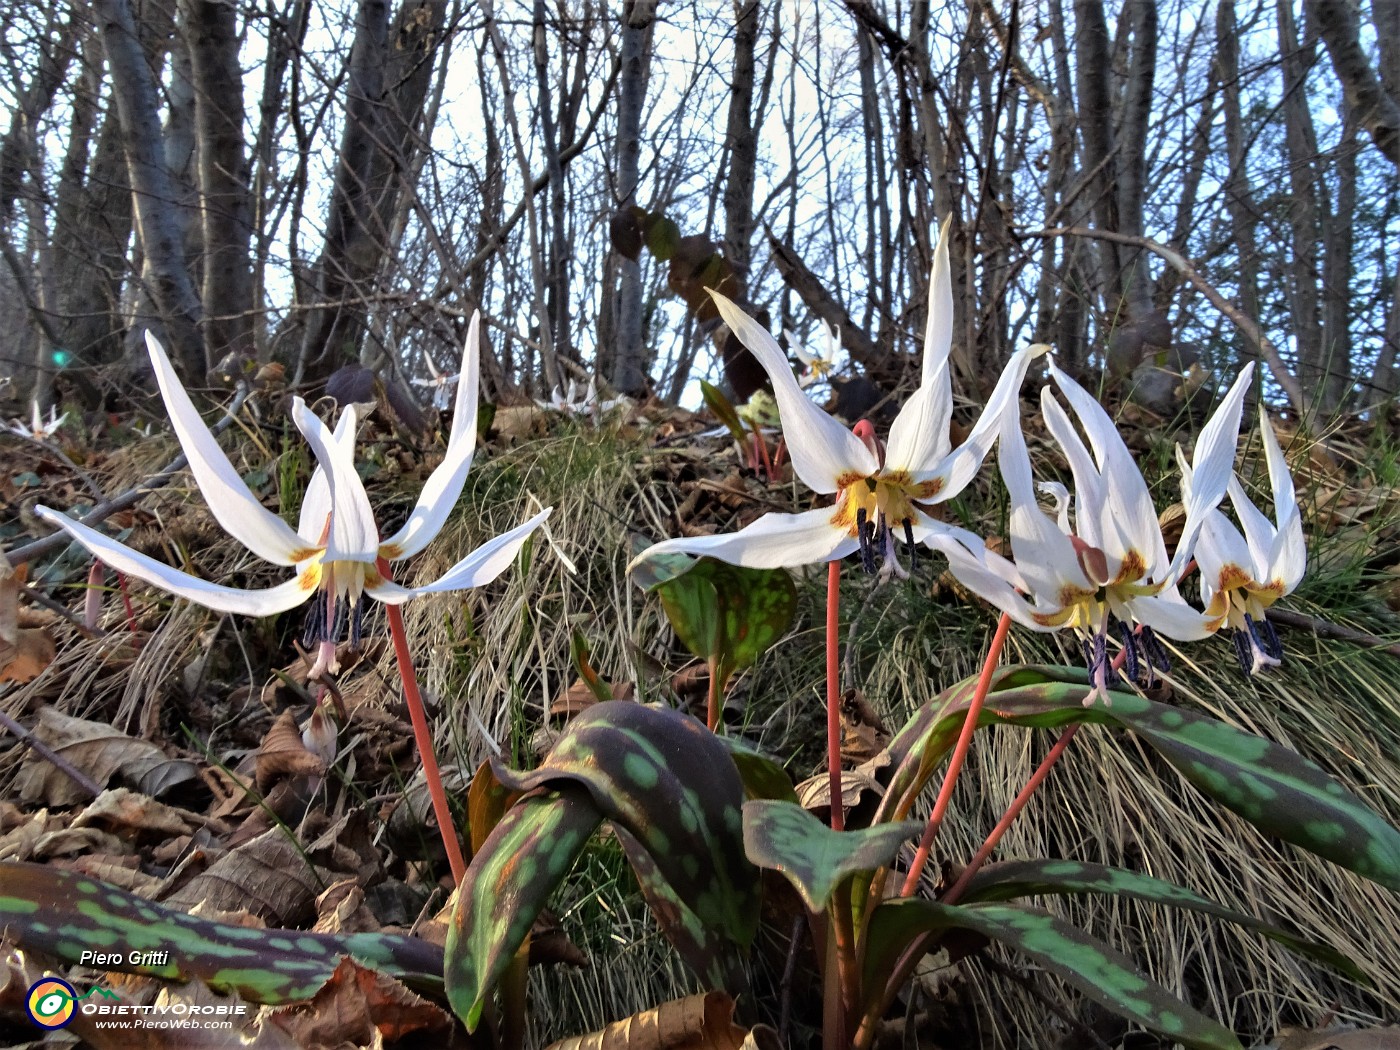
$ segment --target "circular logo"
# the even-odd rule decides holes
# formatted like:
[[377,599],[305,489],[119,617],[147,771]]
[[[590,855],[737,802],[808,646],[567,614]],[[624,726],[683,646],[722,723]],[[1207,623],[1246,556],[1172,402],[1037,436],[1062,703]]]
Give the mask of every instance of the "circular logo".
[[27,1013],[34,1023],[46,1029],[56,1029],[66,1027],[74,1017],[77,996],[74,988],[64,980],[50,977],[38,980],[29,989],[26,1002]]

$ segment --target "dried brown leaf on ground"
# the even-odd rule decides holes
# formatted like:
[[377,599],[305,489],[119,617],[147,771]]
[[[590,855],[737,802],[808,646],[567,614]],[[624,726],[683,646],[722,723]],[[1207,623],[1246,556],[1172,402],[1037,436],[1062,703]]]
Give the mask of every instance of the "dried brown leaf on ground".
[[762,1025],[749,1030],[733,1023],[734,1001],[724,992],[709,992],[666,1003],[610,1025],[598,1032],[553,1043],[546,1050],[746,1050],[751,1047],[760,1050],[776,1050],[779,1046],[776,1033]]
[[304,744],[301,731],[290,709],[283,711],[263,738],[255,758],[255,778],[259,790],[264,792],[281,777],[318,777],[326,773],[326,766],[318,756],[310,752]]
[[6,559],[0,556],[0,682],[26,683],[30,681],[52,663],[56,654],[56,642],[46,626],[24,626],[18,604],[18,596],[27,575],[27,564],[14,571]]
[[345,958],[309,1004],[276,1009],[265,1013],[271,1023],[294,1037],[296,1045],[307,1050],[323,1047],[378,1047],[412,1035],[431,1040],[422,1045],[451,1046],[455,1022],[449,1013],[408,989],[400,982]]
[[[123,788],[107,789],[81,811],[71,824],[77,828],[92,826],[110,831],[122,838],[140,841],[152,838],[190,834],[211,824],[210,818],[158,802],[148,796]],[[227,828],[215,827],[216,833],[227,834]]]
[[274,828],[226,853],[204,871],[163,899],[167,906],[192,908],[202,902],[221,911],[247,910],[272,926],[296,928],[313,917],[315,897],[334,879],[329,872],[313,869],[302,849],[283,828]]
[[[198,777],[197,767],[187,760],[171,758],[160,748],[150,742],[124,735],[106,724],[70,717],[51,707],[40,708],[34,735],[77,769],[88,775],[98,784],[105,785],[115,778],[149,796],[157,798]],[[21,800],[29,803],[40,802],[50,806],[72,805],[89,799],[87,792],[40,756],[32,753],[26,756],[18,781]]]
[[1400,1027],[1391,1026],[1383,1028],[1358,1030],[1300,1031],[1291,1032],[1277,1044],[1277,1050],[1400,1050]]

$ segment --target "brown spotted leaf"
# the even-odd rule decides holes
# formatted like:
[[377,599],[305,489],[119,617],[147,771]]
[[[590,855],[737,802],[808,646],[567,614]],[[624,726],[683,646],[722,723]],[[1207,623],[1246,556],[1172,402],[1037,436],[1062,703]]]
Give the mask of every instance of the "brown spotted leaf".
[[[49,953],[70,966],[79,965],[84,950],[111,954],[100,968],[173,980],[199,979],[218,991],[233,992],[251,1002],[274,1004],[310,1000],[329,979],[345,956],[430,992],[440,988],[442,951],[418,938],[376,933],[331,935],[281,929],[254,929],[211,920],[143,899],[76,873],[30,864],[0,864],[0,924],[22,948]],[[131,961],[131,952],[163,952],[144,963]]]
[[555,886],[564,878],[602,818],[585,790],[566,782],[556,790],[529,793],[504,815],[474,857],[458,893],[445,949],[445,983],[449,1004],[471,1031],[477,1027],[488,996],[509,966]]

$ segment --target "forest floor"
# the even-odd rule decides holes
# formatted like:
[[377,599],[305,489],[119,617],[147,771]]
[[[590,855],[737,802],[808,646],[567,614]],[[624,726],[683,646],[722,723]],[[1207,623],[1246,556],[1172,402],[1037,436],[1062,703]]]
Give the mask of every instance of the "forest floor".
[[[248,925],[342,933],[403,930],[441,944],[450,879],[432,819],[381,608],[372,606],[358,653],[347,650],[337,685],[344,721],[308,689],[300,610],[265,620],[220,616],[108,572],[96,629],[83,624],[91,559],[75,545],[44,553],[0,591],[1,710],[102,789],[98,796],[10,733],[0,735],[0,859],[82,874],[175,909]],[[520,405],[496,410],[451,523],[400,579],[429,581],[479,543],[551,505],[554,516],[514,569],[482,590],[421,598],[404,611],[449,788],[462,795],[475,767],[494,754],[518,768],[536,763],[566,717],[587,703],[570,650],[577,635],[616,694],[703,710],[706,676],[671,633],[657,602],[624,577],[637,543],[697,531],[733,530],[769,510],[802,509],[811,497],[785,470],[772,483],[754,473],[709,417],[653,405],[615,411],[599,423]],[[1202,800],[1126,735],[1086,731],[1001,846],[1001,856],[1062,856],[1129,865],[1296,930],[1352,957],[1371,983],[1364,989],[1245,931],[1138,901],[1056,903],[1053,907],[1133,955],[1147,972],[1251,1043],[1344,1023],[1366,1028],[1400,1019],[1400,898],[1266,837]],[[1288,655],[1279,672],[1247,680],[1224,637],[1174,649],[1169,698],[1280,742],[1316,761],[1393,822],[1400,823],[1400,484],[1395,448],[1358,425],[1307,438],[1278,430],[1297,480],[1309,543],[1309,572],[1279,629]],[[530,1047],[586,1032],[701,989],[655,930],[615,842],[599,838],[556,896],[531,976]],[[868,704],[848,727],[848,759],[861,761],[937,691],[976,672],[996,619],[928,557],[906,583],[856,579],[844,589],[845,680]],[[994,951],[921,976],[907,1018],[921,1045],[1154,1047],[1050,979]],[[0,540],[11,550],[48,533],[33,504],[77,511],[128,490],[169,463],[180,449],[159,423],[148,437],[129,416],[71,420],[49,446],[0,434]],[[471,1046],[443,1005],[383,977],[338,971],[309,1004],[251,1009],[236,1021],[247,1046]],[[725,723],[805,778],[820,764],[823,720],[822,577],[796,572],[800,605],[792,631],[729,691]],[[174,983],[56,964],[11,928],[0,988],[0,1045],[235,1046],[157,1030],[115,1035],[86,1015],[47,1035],[25,1017],[26,992],[47,967],[83,990],[99,985],[127,1003],[232,1003],[195,980]],[[263,587],[283,578],[221,532],[185,472],[106,522],[107,531],[164,562],[223,583]],[[945,867],[968,857],[1048,748],[1049,733],[1006,729],[979,735],[941,843]],[[294,517],[309,474],[308,455],[272,393],[221,441],[265,505]],[[441,442],[413,437],[377,414],[362,433],[357,456],[382,528],[396,528],[440,454]],[[1119,420],[1146,473],[1161,475],[1159,509],[1173,520],[1172,444],[1190,431],[1130,406]],[[963,525],[993,536],[1005,526],[995,471],[987,469],[950,512]],[[1005,660],[1078,663],[1078,653],[1056,638],[1013,631]],[[1045,435],[1029,434],[1038,474],[1063,472]],[[791,1045],[803,1045],[814,1019],[799,999]],[[772,1020],[776,1005],[757,996],[753,1020]],[[780,975],[784,961],[759,954],[753,966]]]

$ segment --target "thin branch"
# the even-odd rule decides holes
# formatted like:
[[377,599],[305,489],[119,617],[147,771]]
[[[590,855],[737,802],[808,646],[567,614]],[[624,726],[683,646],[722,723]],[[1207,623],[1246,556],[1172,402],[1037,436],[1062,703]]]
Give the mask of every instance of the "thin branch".
[[1095,230],[1082,227],[1060,227],[1026,232],[1026,236],[1045,238],[1073,236],[1105,240],[1134,246],[1154,253],[1179,272],[1256,344],[1276,383],[1283,389],[1299,418],[1306,418],[1307,400],[1297,379],[1289,371],[1278,349],[1254,321],[1247,316],[1201,276],[1191,262],[1178,252],[1149,238],[1104,230]]

